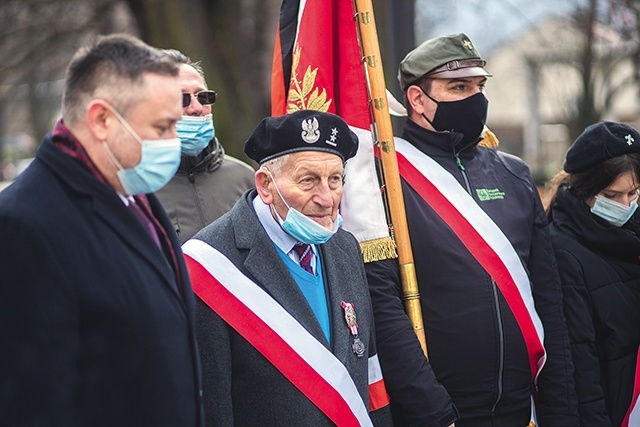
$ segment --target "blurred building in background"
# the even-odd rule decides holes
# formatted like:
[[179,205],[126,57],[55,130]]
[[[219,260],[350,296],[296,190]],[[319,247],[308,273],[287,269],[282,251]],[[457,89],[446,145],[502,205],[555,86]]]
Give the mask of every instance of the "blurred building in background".
[[627,39],[617,28],[596,23],[590,50],[585,50],[583,32],[579,22],[572,17],[546,19],[492,51],[488,58],[490,72],[494,75],[486,88],[490,101],[489,126],[499,137],[502,149],[523,157],[539,181],[547,179],[560,169],[566,150],[578,134],[589,124],[599,120],[611,120],[625,122],[640,129],[640,90],[637,59],[638,39]]

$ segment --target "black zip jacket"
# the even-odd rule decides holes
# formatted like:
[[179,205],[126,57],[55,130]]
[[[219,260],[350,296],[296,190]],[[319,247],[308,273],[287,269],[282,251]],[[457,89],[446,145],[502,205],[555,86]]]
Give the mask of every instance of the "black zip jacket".
[[[395,425],[445,426],[457,419],[456,407],[460,414],[456,426],[526,426],[530,418],[531,374],[524,339],[514,317],[496,284],[451,230],[414,190],[403,180],[403,190],[419,288],[430,361],[423,356],[403,308],[397,261],[390,260],[366,264],[376,322],[379,356],[387,387],[391,397]],[[539,426],[576,426],[578,417],[568,336],[562,310],[560,283],[548,232],[548,226],[537,191],[526,165],[516,157],[472,144],[462,148],[456,146],[462,135],[448,132],[431,132],[408,120],[403,137],[440,164],[451,173],[501,229],[513,245],[530,277],[536,308],[544,326],[547,362],[538,379],[537,412]]]
[[631,402],[636,361],[640,337],[640,213],[635,214],[633,218],[621,228],[613,226],[589,212],[589,207],[582,201],[575,198],[565,187],[561,186],[552,210],[553,217],[550,228],[561,277],[566,319],[570,335],[573,358],[576,370],[575,378],[581,424],[585,426],[620,426]]

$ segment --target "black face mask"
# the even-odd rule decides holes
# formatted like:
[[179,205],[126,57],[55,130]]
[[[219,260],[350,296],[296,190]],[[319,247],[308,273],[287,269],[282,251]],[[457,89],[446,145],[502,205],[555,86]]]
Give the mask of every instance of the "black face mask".
[[433,121],[429,120],[424,113],[421,115],[431,124],[436,131],[449,131],[464,134],[461,144],[466,145],[478,139],[482,132],[486,122],[488,106],[488,101],[484,94],[480,92],[462,100],[445,102],[446,101],[437,101],[430,96],[421,88],[427,97],[437,103],[437,109]]

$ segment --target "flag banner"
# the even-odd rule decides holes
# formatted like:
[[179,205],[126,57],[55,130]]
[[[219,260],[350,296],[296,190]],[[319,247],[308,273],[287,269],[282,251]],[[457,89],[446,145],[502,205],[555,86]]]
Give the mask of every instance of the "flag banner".
[[365,262],[397,257],[394,243],[389,234],[389,229],[375,166],[373,139],[371,135],[372,124],[367,86],[355,18],[355,9],[352,1],[338,0],[284,0],[281,7],[279,27],[276,37],[272,76],[272,115],[278,116],[302,109],[310,109],[340,115],[358,136],[360,142],[357,156],[348,161],[345,172],[346,179],[340,211],[344,220],[342,228],[355,235],[361,246]]

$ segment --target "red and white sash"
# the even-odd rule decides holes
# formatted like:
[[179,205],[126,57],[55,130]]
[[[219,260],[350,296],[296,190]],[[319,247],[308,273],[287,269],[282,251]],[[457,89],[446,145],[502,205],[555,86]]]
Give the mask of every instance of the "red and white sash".
[[474,257],[495,281],[514,315],[523,334],[529,355],[532,378],[534,384],[546,360],[546,353],[543,346],[544,338],[543,326],[535,309],[529,278],[516,251],[500,229],[451,174],[435,161],[401,138],[395,138],[395,143],[400,174],[405,180],[435,211],[449,226]]
[[640,426],[640,356],[640,347],[637,354],[636,362],[636,366],[634,380],[634,385],[631,403],[626,415],[620,427],[627,427]]
[[[216,249],[201,241],[192,239],[186,242],[182,247],[195,293],[212,309],[262,354],[293,384],[338,426],[372,426],[367,409],[345,366],[278,303],[261,288],[239,271],[235,265]],[[387,405],[389,401],[383,381],[378,359],[375,355],[369,358],[369,379],[370,411]]]

